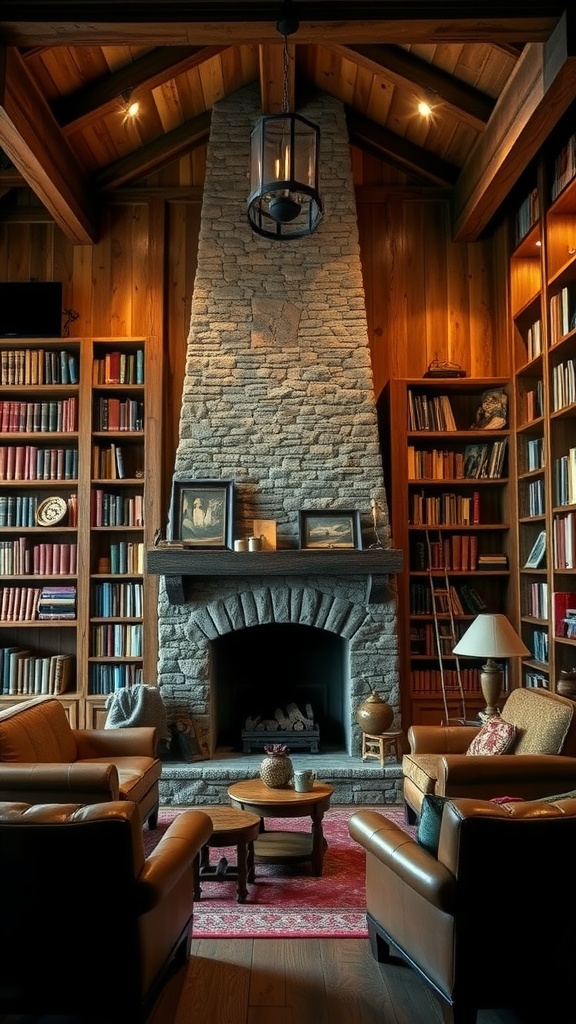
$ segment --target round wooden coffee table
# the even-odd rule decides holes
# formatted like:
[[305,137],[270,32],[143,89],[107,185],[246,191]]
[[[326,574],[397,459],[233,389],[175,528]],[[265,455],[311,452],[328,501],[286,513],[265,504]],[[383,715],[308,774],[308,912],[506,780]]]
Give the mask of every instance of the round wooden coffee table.
[[322,821],[325,811],[329,809],[331,797],[334,791],[333,786],[315,781],[312,791],[304,793],[296,792],[290,788],[280,789],[269,788],[259,778],[231,784],[227,792],[233,806],[257,814],[263,819],[268,817],[291,818],[310,817],[312,822],[311,832],[275,831],[262,830],[254,845],[255,861],[272,863],[288,863],[294,861],[311,861],[313,874],[317,876],[322,875],[323,860],[326,844],[323,832]]
[[[201,810],[208,814],[212,821],[213,831],[207,842],[201,849],[194,862],[194,897],[197,901],[201,895],[201,880],[205,878],[217,881],[237,880],[237,902],[244,903],[247,896],[247,882],[254,882],[254,852],[253,843],[260,833],[261,819],[259,815],[223,805],[202,806]],[[231,865],[224,856],[215,864],[210,864],[210,848],[220,848],[236,846],[236,865]]]

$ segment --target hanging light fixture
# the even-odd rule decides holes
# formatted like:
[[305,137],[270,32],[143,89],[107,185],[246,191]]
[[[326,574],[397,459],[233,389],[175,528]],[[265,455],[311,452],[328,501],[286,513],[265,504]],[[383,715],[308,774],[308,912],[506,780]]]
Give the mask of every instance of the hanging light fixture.
[[283,52],[283,74],[282,113],[275,115],[261,116],[251,134],[250,194],[248,201],[248,219],[253,231],[265,237],[275,239],[299,238],[311,234],[317,227],[322,215],[322,206],[318,190],[320,129],[306,118],[288,111],[288,36],[298,30],[298,22],[287,4],[277,27],[284,39]]

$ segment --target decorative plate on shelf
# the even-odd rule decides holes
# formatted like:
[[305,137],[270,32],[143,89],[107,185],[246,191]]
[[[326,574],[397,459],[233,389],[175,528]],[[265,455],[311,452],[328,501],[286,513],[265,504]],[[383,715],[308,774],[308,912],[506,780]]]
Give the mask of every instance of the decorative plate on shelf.
[[62,498],[58,496],[53,496],[47,498],[41,502],[37,509],[36,516],[37,524],[41,526],[51,526],[61,522],[67,512],[67,502]]

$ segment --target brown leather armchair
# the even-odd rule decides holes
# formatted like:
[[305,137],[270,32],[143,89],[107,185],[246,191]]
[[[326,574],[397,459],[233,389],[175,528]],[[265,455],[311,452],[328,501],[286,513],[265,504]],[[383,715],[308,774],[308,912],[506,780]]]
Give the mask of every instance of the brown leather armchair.
[[464,726],[411,726],[407,733],[411,751],[403,756],[403,792],[407,821],[417,821],[425,794],[484,799],[507,795],[531,799],[576,789],[576,702],[542,689],[519,688],[511,692],[502,709],[501,718],[516,726],[517,736],[511,752],[492,756],[465,754],[479,728]]
[[212,832],[212,820],[202,811],[186,810],[175,819],[148,858],[144,854],[142,823],[135,803],[112,801],[88,806],[58,804],[34,806],[22,803],[0,803],[0,873],[3,881],[0,911],[0,1012],[7,1014],[73,1015],[122,1024],[137,1024],[145,1020],[171,965],[182,965],[189,955],[193,908],[193,866],[195,857]]
[[563,799],[556,803],[522,802],[500,806],[486,801],[456,799],[447,801],[443,809],[437,858],[396,824],[375,811],[359,810],[349,820],[350,835],[366,850],[366,897],[368,929],[373,956],[380,962],[389,961],[391,948],[414,968],[452,1012],[453,1024],[476,1024],[478,1008],[538,1008],[539,999],[544,1005],[535,1020],[565,1020],[565,1015],[555,1003],[568,999],[574,976],[574,951],[569,936],[576,909],[576,890],[563,869],[576,842],[576,799]]

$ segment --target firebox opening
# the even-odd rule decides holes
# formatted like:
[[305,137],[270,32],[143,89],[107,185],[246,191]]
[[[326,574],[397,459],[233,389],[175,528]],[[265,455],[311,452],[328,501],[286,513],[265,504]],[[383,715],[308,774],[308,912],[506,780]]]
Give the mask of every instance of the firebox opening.
[[[285,710],[290,703],[295,703],[303,712],[309,704],[320,731],[319,748],[321,752],[344,750],[346,733],[345,692],[349,687],[349,643],[340,636],[327,630],[296,624],[265,624],[234,631],[223,635],[211,642],[211,681],[213,705],[216,709],[215,737],[217,749],[242,750],[241,732],[248,718],[274,719],[277,707]],[[290,731],[278,730],[277,742],[283,742],[290,746]]]

